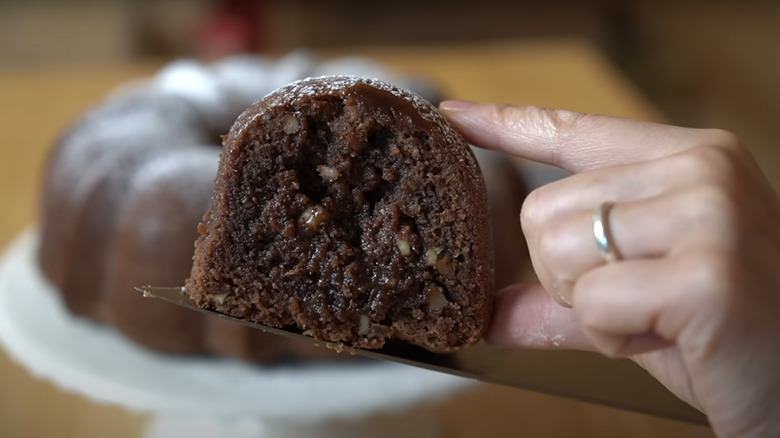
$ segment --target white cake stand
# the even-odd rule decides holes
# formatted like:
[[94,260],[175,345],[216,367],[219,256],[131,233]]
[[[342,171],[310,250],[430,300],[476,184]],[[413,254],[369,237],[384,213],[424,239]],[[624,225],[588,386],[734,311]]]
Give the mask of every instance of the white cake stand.
[[96,402],[119,405],[133,411],[156,414],[145,435],[151,438],[178,436],[196,437],[408,437],[431,438],[439,435],[438,423],[428,408],[434,402],[474,385],[472,381],[403,365],[381,362],[359,363],[315,363],[286,367],[261,367],[225,359],[192,359],[155,354],[133,344],[111,329],[71,315],[66,311],[57,294],[41,275],[34,257],[39,235],[34,230],[23,233],[11,244],[0,263],[0,344],[10,356],[37,377],[49,380],[62,389],[80,394]]

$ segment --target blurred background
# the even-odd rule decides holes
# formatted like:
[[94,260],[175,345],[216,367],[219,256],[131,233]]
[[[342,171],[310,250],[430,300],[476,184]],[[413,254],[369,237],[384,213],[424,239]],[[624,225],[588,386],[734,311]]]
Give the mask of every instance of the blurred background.
[[[0,0],[0,71],[37,71],[63,66],[121,66],[134,61],[161,63],[180,57],[211,59],[244,51],[281,55],[300,47],[348,53],[350,47],[419,46],[455,43],[573,39],[585,41],[598,49],[669,122],[687,126],[724,128],[737,132],[753,150],[777,191],[780,185],[780,139],[780,2],[768,0],[685,0],[671,1],[625,0],[485,0],[468,2],[455,0],[331,1],[299,0]],[[0,399],[0,418],[19,427],[37,423],[41,410],[59,409],[64,420],[45,429],[54,437],[61,430],[73,436],[137,436],[142,425],[119,408],[86,409],[89,403],[75,395],[48,405],[58,391],[46,382],[28,383],[26,393]],[[554,398],[536,397],[521,406],[512,392],[491,393],[497,404],[484,407],[478,414],[506,419],[525,409],[554,423],[562,405]],[[447,407],[450,417],[464,416],[463,406],[480,409],[479,393],[471,403]],[[5,365],[6,381],[30,379],[23,369]],[[462,433],[463,437],[484,435],[483,425]],[[20,142],[9,142],[0,148],[19,147]],[[0,366],[9,361],[0,351]],[[502,405],[499,413],[485,411]],[[584,421],[597,421],[595,412]]]
[[777,160],[775,144],[780,143],[780,80],[780,2],[768,0],[685,0],[681,1],[617,0],[545,0],[460,2],[451,0],[332,1],[232,0],[83,0],[57,1],[35,0],[3,0],[0,4],[0,65],[106,62],[136,58],[206,57],[246,50],[280,54],[298,47],[316,48],[394,44],[428,44],[440,42],[571,37],[584,38],[598,45],[672,122],[692,126],[717,126],[736,131],[750,144],[760,149],[760,159]]

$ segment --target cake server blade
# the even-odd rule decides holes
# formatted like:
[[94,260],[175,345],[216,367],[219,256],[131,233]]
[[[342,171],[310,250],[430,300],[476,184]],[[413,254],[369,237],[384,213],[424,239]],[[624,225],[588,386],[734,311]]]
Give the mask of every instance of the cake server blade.
[[[461,351],[449,354],[437,354],[405,344],[390,344],[380,350],[364,350],[346,347],[346,351],[370,358],[388,360],[481,381],[524,389],[686,422],[705,425],[707,420],[704,414],[677,398],[635,363],[626,359],[610,359],[594,353],[571,351],[554,351],[507,349],[494,348],[482,343]],[[319,345],[334,346],[314,339],[292,329],[271,327],[222,314],[195,306],[181,287],[167,288],[146,286],[137,289],[147,297],[159,298],[183,307],[240,323],[263,331],[288,337],[308,340]]]

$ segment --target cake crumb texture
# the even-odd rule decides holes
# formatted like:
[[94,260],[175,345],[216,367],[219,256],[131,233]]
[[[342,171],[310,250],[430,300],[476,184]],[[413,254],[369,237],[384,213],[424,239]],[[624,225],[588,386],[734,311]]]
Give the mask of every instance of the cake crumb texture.
[[477,163],[467,144],[428,102],[411,93],[380,81],[338,76],[301,80],[269,95],[240,115],[224,142],[212,205],[199,229],[192,273],[185,287],[196,305],[275,327],[296,326],[314,338],[361,348],[380,348],[390,338],[406,341],[436,352],[449,352],[471,345],[482,337],[490,317],[493,272],[492,249],[485,185]]

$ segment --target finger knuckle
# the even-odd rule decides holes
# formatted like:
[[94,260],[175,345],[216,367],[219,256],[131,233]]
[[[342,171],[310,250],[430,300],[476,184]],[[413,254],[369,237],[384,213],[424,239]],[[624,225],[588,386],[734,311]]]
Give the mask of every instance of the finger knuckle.
[[537,135],[551,140],[560,145],[560,149],[555,151],[550,151],[551,156],[548,159],[550,163],[558,166],[562,166],[562,159],[560,151],[566,150],[566,146],[571,143],[572,136],[588,123],[589,118],[587,114],[571,111],[532,106],[527,108],[531,113],[531,118],[534,122],[532,126]]
[[492,107],[492,115],[491,119],[499,121],[500,124],[505,125],[513,125],[516,118],[515,110],[512,106],[505,104],[493,104]]
[[680,278],[688,278],[688,289],[691,296],[696,302],[703,306],[711,304],[715,302],[720,303],[728,297],[729,291],[733,290],[739,282],[740,270],[733,257],[726,251],[708,248],[692,252],[686,257],[684,262],[679,265],[680,273]]
[[544,127],[549,136],[556,139],[565,144],[571,134],[577,130],[576,128],[580,127],[586,119],[585,114],[571,111],[545,108],[538,108],[540,115],[540,126]]
[[579,126],[586,116],[585,114],[573,111],[536,107],[542,117],[539,118],[545,121],[548,127],[551,128],[551,132],[558,133],[563,133],[571,131],[571,128]]
[[702,139],[701,144],[704,146],[715,146],[735,150],[743,150],[744,145],[740,138],[733,132],[721,129],[702,129]]
[[[586,333],[601,332],[602,318],[597,308],[593,308],[593,311],[589,310],[593,307],[578,302],[575,308],[579,310],[578,314],[583,329]],[[583,308],[589,309],[587,311]]]
[[548,266],[566,266],[564,253],[566,252],[561,237],[560,239],[561,234],[555,225],[547,225],[539,235],[538,252],[539,257],[543,259]]
[[709,185],[700,185],[688,191],[683,201],[689,226],[708,233],[714,237],[726,237],[733,230],[740,226],[738,201],[733,193],[721,186]]
[[734,152],[725,147],[708,145],[700,145],[692,148],[677,157],[677,171],[694,179],[702,183],[725,184],[736,179],[736,176],[740,169],[739,160]]
[[601,331],[605,321],[609,321],[613,311],[612,307],[599,298],[599,294],[595,293],[598,289],[597,285],[587,275],[580,278],[574,286],[573,291],[574,307],[577,311],[578,318],[582,327],[586,331]]
[[539,228],[550,222],[550,220],[556,217],[559,213],[556,207],[560,204],[560,200],[553,183],[538,187],[530,192],[526,197],[521,208],[520,216],[521,224],[525,227],[532,227],[535,229]]
[[541,200],[543,197],[540,193],[543,188],[537,188],[528,194],[522,204],[520,215],[520,221],[524,230],[534,230],[540,227],[542,220],[542,205]]
[[527,129],[524,114],[525,108],[504,104],[494,104],[493,103],[489,120],[494,120],[498,128],[506,132],[514,133],[515,132],[521,132]]

